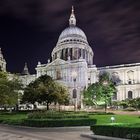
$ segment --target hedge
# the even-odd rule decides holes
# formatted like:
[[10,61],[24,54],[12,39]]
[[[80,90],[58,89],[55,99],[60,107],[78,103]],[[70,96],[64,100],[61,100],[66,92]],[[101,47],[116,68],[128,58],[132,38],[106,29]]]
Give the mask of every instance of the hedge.
[[21,125],[24,121],[24,119],[19,120],[9,119],[0,119],[0,124],[4,124],[13,125]]
[[136,140],[140,140],[140,124],[132,124],[134,125],[126,124],[117,125],[113,124],[115,125],[111,124],[113,125],[94,125],[90,127],[94,134],[98,135],[109,136],[113,137],[124,138]]
[[64,113],[52,111],[48,111],[44,112],[45,111],[39,111],[37,112],[29,113],[28,115],[28,119],[61,119],[74,118],[72,119],[79,118],[89,118],[88,114],[80,114],[74,113],[76,114],[72,113]]
[[69,119],[69,118],[67,119],[54,119],[56,120],[52,119],[28,119],[24,120],[23,124],[21,125],[24,125],[34,127],[57,127],[72,126],[88,126],[92,125],[96,123],[96,120],[94,119],[85,118],[81,118],[77,119],[78,118],[74,119]]

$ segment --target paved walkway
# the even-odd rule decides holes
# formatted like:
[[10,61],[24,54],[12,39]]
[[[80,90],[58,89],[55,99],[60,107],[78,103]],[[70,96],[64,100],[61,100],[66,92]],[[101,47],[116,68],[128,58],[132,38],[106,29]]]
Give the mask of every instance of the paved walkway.
[[90,138],[85,138],[80,136],[81,134],[86,133],[91,133],[91,130],[90,132],[89,127],[76,127],[66,128],[68,127],[62,128],[37,128],[19,127],[14,127],[10,126],[0,125],[0,140],[90,140]]
[[16,134],[8,133],[4,132],[0,132],[0,140],[36,140],[38,139],[31,138],[24,136]]

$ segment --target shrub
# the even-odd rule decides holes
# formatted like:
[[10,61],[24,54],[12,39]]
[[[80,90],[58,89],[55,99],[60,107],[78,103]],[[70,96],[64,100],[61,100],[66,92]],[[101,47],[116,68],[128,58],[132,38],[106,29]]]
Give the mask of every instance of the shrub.
[[2,124],[15,125],[19,125],[23,123],[24,121],[24,119],[17,120],[11,119],[0,119],[0,123]]
[[58,119],[73,118],[88,118],[88,115],[86,114],[80,114],[74,113],[76,114],[70,113],[66,113],[62,112],[64,113],[52,111],[40,112],[42,111],[38,112],[35,112],[28,114],[28,119]]
[[42,111],[38,111],[38,112],[29,113],[28,116],[29,119],[41,119],[50,118],[54,118],[54,117],[58,119],[59,118],[63,117],[63,116],[62,112],[61,114],[57,112],[51,111],[45,111],[47,112]]
[[136,111],[136,109],[132,107],[128,107],[123,110],[125,111]]
[[50,119],[28,119],[24,120],[23,125],[34,127],[56,127],[71,126],[87,126],[92,125],[96,123],[96,120],[94,119],[84,118],[74,119],[68,118],[70,119],[54,119],[56,120]]
[[114,115],[114,113],[110,112],[105,113],[107,112],[90,112],[87,114],[92,115]]
[[117,125],[113,124],[115,125],[97,125],[91,126],[91,130],[97,135],[101,135],[114,137],[125,138],[137,140],[139,140],[140,124],[131,124],[133,125],[127,124],[121,124]]

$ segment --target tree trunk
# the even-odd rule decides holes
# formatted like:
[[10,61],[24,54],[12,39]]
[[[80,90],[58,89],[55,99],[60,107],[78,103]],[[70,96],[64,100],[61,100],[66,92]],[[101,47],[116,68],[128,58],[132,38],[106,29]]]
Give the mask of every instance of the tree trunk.
[[107,97],[105,93],[105,113],[107,113]]
[[61,106],[59,103],[59,113],[61,110],[60,106]]
[[37,109],[37,105],[35,104],[33,104],[33,109],[36,110]]
[[107,103],[105,101],[105,113],[107,113]]
[[5,105],[4,107],[4,111],[7,111],[7,107]]
[[47,110],[49,110],[49,103],[47,103]]
[[15,111],[19,112],[17,111],[19,111],[19,107],[17,103],[16,105],[15,107]]

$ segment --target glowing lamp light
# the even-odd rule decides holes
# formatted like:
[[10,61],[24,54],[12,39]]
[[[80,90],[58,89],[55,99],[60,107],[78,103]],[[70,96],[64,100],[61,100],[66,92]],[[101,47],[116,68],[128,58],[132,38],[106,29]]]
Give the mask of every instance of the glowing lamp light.
[[112,123],[114,123],[115,119],[115,117],[113,116],[110,118]]

